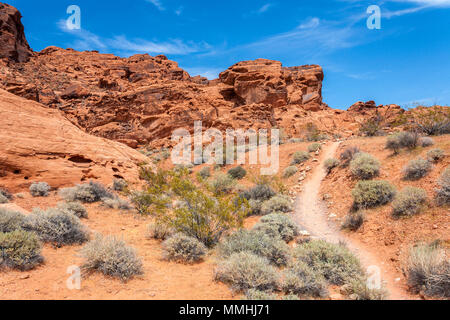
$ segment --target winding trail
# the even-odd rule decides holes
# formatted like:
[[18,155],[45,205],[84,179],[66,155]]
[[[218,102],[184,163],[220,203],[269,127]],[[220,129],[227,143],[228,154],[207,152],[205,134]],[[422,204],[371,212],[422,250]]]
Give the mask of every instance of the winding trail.
[[389,292],[389,298],[395,300],[404,300],[410,298],[402,289],[395,285],[394,275],[390,274],[386,269],[383,262],[379,260],[376,256],[361,244],[355,241],[350,239],[340,232],[339,228],[334,222],[329,219],[326,206],[319,196],[321,183],[326,176],[326,172],[323,166],[325,160],[334,156],[340,144],[339,142],[335,142],[330,145],[326,145],[322,151],[321,160],[318,166],[313,169],[309,177],[305,182],[303,190],[297,197],[295,208],[294,219],[302,228],[307,230],[313,237],[322,239],[332,243],[337,243],[342,242],[346,243],[347,247],[359,257],[363,267],[368,268],[374,266],[380,268],[382,281]]

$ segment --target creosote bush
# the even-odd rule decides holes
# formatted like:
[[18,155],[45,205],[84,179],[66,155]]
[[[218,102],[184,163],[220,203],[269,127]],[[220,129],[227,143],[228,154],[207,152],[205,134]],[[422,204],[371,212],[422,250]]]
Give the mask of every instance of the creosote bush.
[[232,254],[240,252],[251,252],[259,256],[266,257],[273,265],[282,266],[287,264],[290,258],[290,253],[289,246],[282,240],[278,237],[272,237],[261,231],[240,229],[236,232],[226,237],[218,246],[219,255],[225,258],[229,258]]
[[295,261],[302,262],[309,266],[313,270],[321,275],[332,284],[337,285],[342,285],[348,282],[352,279],[358,278],[364,275],[359,261],[356,256],[353,255],[348,248],[340,244],[333,244],[320,240],[315,240],[299,245],[294,251]]
[[355,157],[350,164],[350,169],[353,175],[357,178],[367,180],[372,179],[376,177],[380,174],[380,162],[375,158],[371,155],[366,153],[358,153]]
[[352,212],[347,215],[342,225],[342,229],[344,229],[352,231],[356,231],[363,225],[366,218],[365,217],[365,213],[362,211],[355,211],[357,212]]
[[26,220],[23,227],[25,230],[35,232],[42,241],[52,243],[58,246],[77,244],[82,244],[89,240],[89,231],[80,221],[76,216],[61,211],[56,209],[51,209],[44,211],[38,209],[34,209],[31,215],[27,216]]
[[293,156],[293,161],[292,159],[291,165],[295,165],[303,163],[310,159],[310,155],[308,152],[304,151],[297,151],[299,152],[295,152]]
[[445,251],[438,242],[430,244],[420,244],[411,249],[407,264],[408,278],[408,282],[411,287],[418,292],[423,290],[427,295],[448,298],[450,297],[450,264]]
[[88,270],[101,272],[106,275],[126,281],[137,275],[143,274],[143,269],[141,261],[132,247],[127,246],[125,242],[114,237],[110,236],[104,237],[98,234],[95,239],[86,244],[81,251],[81,256],[86,260],[83,268]]
[[424,177],[430,172],[432,168],[432,163],[427,160],[419,158],[419,159],[412,160],[404,167],[403,171],[403,175],[404,179],[411,180],[418,180]]
[[165,240],[174,234],[174,232],[171,228],[164,224],[162,224],[155,222],[157,223],[152,223],[148,226],[147,231],[148,237],[152,239],[161,240]]
[[430,150],[427,154],[427,158],[429,161],[437,163],[445,157],[445,153],[443,150],[439,149],[432,149],[434,150]]
[[427,199],[427,194],[425,190],[420,188],[412,187],[407,187],[401,191],[396,197],[393,203],[393,215],[397,217],[406,216],[411,216],[419,213],[421,209],[425,203]]
[[246,170],[240,166],[233,168],[228,171],[228,175],[232,177],[234,179],[240,180],[244,178],[247,174]]
[[289,178],[293,176],[298,172],[298,168],[295,166],[290,166],[286,168],[283,172],[283,177],[285,178]]
[[17,230],[7,233],[0,233],[0,269],[5,268],[10,268],[25,271],[33,269],[44,261],[43,257],[41,255],[41,244],[37,236],[33,233],[22,230]]
[[284,195],[277,195],[266,201],[262,203],[261,210],[262,215],[267,215],[273,213],[287,213],[292,211],[293,210],[293,206],[289,197]]
[[328,294],[328,285],[325,279],[320,272],[314,270],[304,262],[300,261],[296,261],[289,266],[288,268],[284,270],[284,277],[281,286],[283,291],[288,294],[292,294],[311,297],[326,297]]
[[310,153],[315,152],[316,152],[322,149],[322,145],[319,143],[316,143],[312,144],[308,146],[308,150]]
[[437,182],[439,187],[436,191],[436,200],[439,206],[440,205],[446,205],[450,204],[450,167],[447,167],[442,174]]
[[86,203],[91,203],[98,202],[105,198],[113,199],[114,195],[108,191],[105,187],[100,184],[91,181],[91,182],[85,184],[81,184],[71,188],[65,188],[60,190],[60,196],[65,200],[70,202],[79,201]]
[[58,203],[57,209],[65,213],[72,214],[79,218],[88,218],[88,213],[85,207],[79,202],[62,202]]
[[227,259],[220,262],[215,272],[215,278],[216,280],[230,285],[236,291],[240,292],[252,289],[263,291],[271,291],[277,289],[279,281],[277,269],[270,265],[267,259],[254,254],[250,252],[239,252],[233,254]]
[[354,200],[354,209],[359,209],[372,208],[384,205],[390,202],[394,199],[396,192],[395,187],[386,181],[360,181],[352,191],[352,195]]
[[285,214],[278,213],[274,213],[261,218],[260,222],[255,225],[254,228],[255,231],[260,231],[272,237],[279,237],[285,241],[289,242],[295,239],[299,235],[299,231],[297,225],[290,217]]
[[207,250],[206,246],[195,238],[188,236],[184,234],[179,233],[170,237],[164,241],[163,246],[163,254],[164,258],[170,261],[185,263],[192,263],[196,262],[201,261],[206,254]]
[[32,183],[29,189],[32,196],[35,197],[47,197],[51,188],[46,182],[40,182],[36,183]]
[[26,216],[24,214],[6,209],[2,208],[0,208],[0,232],[3,233],[14,232],[12,231],[18,230],[22,228],[24,224]]
[[331,159],[327,159],[324,163],[324,167],[328,174],[332,172],[332,170],[340,165],[340,161],[339,160],[334,158],[329,158]]
[[350,163],[354,158],[355,156],[361,152],[360,148],[356,146],[349,146],[340,154],[340,158],[343,167],[348,167]]

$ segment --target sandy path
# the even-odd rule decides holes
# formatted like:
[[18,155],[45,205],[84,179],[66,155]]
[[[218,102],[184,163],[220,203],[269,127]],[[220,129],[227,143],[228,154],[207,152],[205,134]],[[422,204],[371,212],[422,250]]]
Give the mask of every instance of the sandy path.
[[335,156],[336,151],[339,146],[338,142],[325,146],[321,156],[320,163],[311,173],[307,181],[305,182],[303,191],[297,198],[294,217],[297,223],[313,235],[312,236],[334,243],[345,242],[349,248],[360,258],[362,265],[366,268],[375,266],[379,268],[382,280],[390,295],[390,299],[398,300],[399,299],[409,299],[409,296],[396,286],[394,276],[389,273],[383,262],[378,259],[375,255],[361,244],[346,237],[340,232],[339,228],[334,222],[329,219],[326,206],[319,196],[319,192],[322,181],[326,177],[326,173],[323,167],[323,162],[327,159]]

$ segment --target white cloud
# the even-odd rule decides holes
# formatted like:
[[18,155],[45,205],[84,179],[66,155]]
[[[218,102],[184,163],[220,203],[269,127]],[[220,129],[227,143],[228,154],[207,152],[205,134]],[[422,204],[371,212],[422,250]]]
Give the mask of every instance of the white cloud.
[[160,0],[145,0],[148,2],[154,5],[158,10],[163,11],[165,10],[165,8]]
[[320,19],[315,17],[299,25],[298,29],[310,29],[318,27],[320,24]]
[[258,10],[257,12],[260,14],[267,12],[273,5],[274,4],[268,3],[264,5],[259,9]]

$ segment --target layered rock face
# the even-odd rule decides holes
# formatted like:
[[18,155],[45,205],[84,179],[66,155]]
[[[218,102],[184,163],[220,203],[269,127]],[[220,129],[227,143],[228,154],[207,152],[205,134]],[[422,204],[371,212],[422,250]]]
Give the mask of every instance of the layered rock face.
[[5,58],[13,60],[11,61],[22,62],[27,61],[32,54],[32,51],[29,46],[24,33],[24,28],[21,22],[22,17],[19,11],[15,8],[9,5],[0,2],[0,59]]
[[0,184],[6,186],[13,191],[27,188],[33,181],[44,181],[55,187],[68,186],[92,179],[100,180],[109,184],[115,177],[138,181],[138,164],[148,160],[142,154],[120,143],[88,135],[64,118],[59,110],[53,110],[38,103],[18,97],[0,89]]

